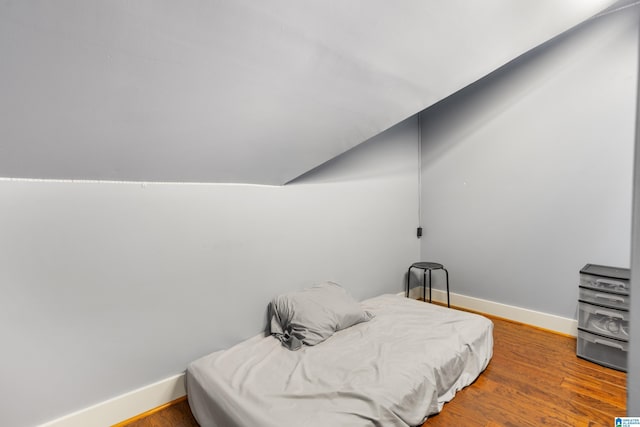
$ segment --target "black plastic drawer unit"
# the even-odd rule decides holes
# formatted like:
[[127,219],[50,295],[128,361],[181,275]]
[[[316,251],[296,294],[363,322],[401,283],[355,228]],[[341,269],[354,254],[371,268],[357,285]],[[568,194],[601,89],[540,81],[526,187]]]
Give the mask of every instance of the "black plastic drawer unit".
[[580,279],[578,321],[577,356],[624,372],[627,368],[627,360],[629,329],[629,314],[630,270],[626,269],[592,264],[587,264],[580,272]]

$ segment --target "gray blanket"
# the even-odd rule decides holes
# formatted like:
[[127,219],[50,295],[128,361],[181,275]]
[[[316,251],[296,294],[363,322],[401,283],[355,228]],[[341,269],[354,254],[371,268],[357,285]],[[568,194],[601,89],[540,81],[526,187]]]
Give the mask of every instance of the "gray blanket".
[[483,317],[393,295],[384,295],[363,301],[362,307],[376,314],[374,319],[340,331],[322,343],[293,352],[288,350],[274,337],[257,336],[226,350],[213,353],[190,364],[187,371],[187,387],[189,402],[196,418],[202,427],[289,426],[413,426],[422,424],[429,415],[439,412],[458,390],[470,384],[486,367],[492,355],[493,341],[492,336],[493,324]]

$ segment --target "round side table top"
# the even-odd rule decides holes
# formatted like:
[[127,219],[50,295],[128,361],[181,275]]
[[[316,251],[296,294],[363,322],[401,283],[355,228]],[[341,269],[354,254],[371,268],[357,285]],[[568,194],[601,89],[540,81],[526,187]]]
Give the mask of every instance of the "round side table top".
[[412,268],[418,268],[428,270],[433,270],[442,269],[444,268],[442,264],[433,262],[416,262],[411,265]]

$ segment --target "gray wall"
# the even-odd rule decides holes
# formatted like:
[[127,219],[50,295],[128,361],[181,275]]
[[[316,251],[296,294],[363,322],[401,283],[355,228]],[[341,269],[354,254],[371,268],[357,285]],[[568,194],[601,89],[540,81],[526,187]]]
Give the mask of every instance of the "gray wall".
[[[640,254],[640,107],[640,74],[638,81],[638,94],[636,107],[635,155],[633,209],[631,266],[632,270],[631,283],[633,291],[631,295],[631,305],[634,309],[630,313],[630,339],[628,361],[627,388],[627,416],[640,416],[640,313],[639,309],[640,305]],[[640,33],[638,47],[640,51]]]
[[629,267],[632,180],[638,41],[638,6],[595,20],[536,50],[424,112],[422,118],[423,157],[422,184],[424,237],[421,242],[421,259],[441,261],[449,267],[453,292],[572,318],[576,315],[578,271],[586,262]]
[[405,266],[418,258],[419,244],[414,234],[417,208],[417,120],[413,117],[286,187],[259,186],[28,181],[0,180],[0,334],[3,348],[0,376],[0,425],[18,427],[44,422],[183,371],[189,361],[258,333],[264,327],[267,302],[275,295],[324,280],[339,281],[358,299],[402,291]]

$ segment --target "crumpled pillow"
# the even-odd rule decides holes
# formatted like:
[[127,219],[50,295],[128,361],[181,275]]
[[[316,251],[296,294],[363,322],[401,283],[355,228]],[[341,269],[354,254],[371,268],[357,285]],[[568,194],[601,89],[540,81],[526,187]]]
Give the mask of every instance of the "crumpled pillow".
[[284,346],[292,350],[298,350],[303,345],[312,346],[320,343],[338,331],[373,318],[374,314],[362,309],[359,303],[339,285],[333,282],[324,282],[303,290],[277,296],[269,304],[268,313],[270,333],[280,340]]

